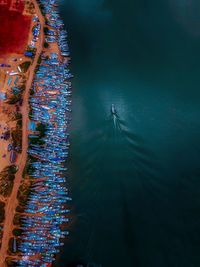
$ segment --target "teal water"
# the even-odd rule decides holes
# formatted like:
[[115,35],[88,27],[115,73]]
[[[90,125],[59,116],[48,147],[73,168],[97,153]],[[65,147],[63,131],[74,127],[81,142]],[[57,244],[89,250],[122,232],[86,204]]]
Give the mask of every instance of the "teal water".
[[[68,0],[60,2],[60,10],[69,34],[69,43],[72,56],[72,71],[75,76],[73,83],[73,111],[71,129],[71,154],[69,166],[69,181],[72,198],[72,222],[69,227],[70,233],[58,261],[58,267],[70,266],[70,262],[77,261],[93,262],[104,267],[200,267],[200,174],[199,167],[200,137],[200,89],[200,5],[198,1],[158,0]],[[112,102],[116,107],[118,117],[111,116],[110,109]]]

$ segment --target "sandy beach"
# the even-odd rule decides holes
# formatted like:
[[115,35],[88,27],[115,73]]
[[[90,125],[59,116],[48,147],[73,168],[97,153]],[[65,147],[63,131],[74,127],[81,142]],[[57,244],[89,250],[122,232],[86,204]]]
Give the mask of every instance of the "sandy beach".
[[[18,204],[17,195],[22,178],[23,173],[27,159],[28,135],[28,126],[29,118],[28,120],[29,106],[28,102],[29,98],[30,90],[38,60],[43,48],[44,38],[43,28],[44,24],[44,19],[40,11],[37,1],[33,0],[32,1],[35,7],[35,14],[38,16],[41,27],[41,33],[38,41],[36,44],[37,51],[33,61],[26,76],[26,80],[25,91],[23,97],[23,103],[21,107],[22,121],[22,153],[18,155],[16,163],[18,170],[15,176],[15,179],[11,195],[6,199],[5,216],[5,220],[3,226],[3,234],[0,252],[0,266],[6,267],[5,260],[8,255],[8,247],[9,241],[12,236],[12,230],[14,229],[13,220],[15,214],[15,210]],[[12,71],[14,72],[18,71],[17,69],[19,62],[21,63],[26,60],[23,54],[15,54],[11,53],[4,56],[0,58],[4,63],[9,64],[10,61],[12,61]],[[0,117],[0,132],[1,134],[1,129],[7,127],[11,128],[12,126],[8,119],[9,115],[15,107],[11,107],[6,103],[1,103],[0,109],[5,111]],[[9,154],[7,151],[9,140],[7,141],[1,141],[0,152],[0,171],[10,164]],[[4,83],[2,83],[3,91],[1,91],[6,93],[8,89],[6,83],[10,76],[5,72]],[[32,33],[30,30],[28,38],[27,37],[24,39],[30,40],[32,37]],[[6,71],[5,67],[4,70],[0,69],[2,73]],[[17,61],[13,61],[13,58],[18,59]]]
[[[71,86],[70,78],[72,77],[67,67],[70,61],[68,47],[65,42],[67,34],[56,10],[57,5],[56,1],[50,1],[46,3],[33,0],[26,3],[7,0],[0,2],[0,9],[8,13],[14,13],[13,18],[18,17],[20,26],[11,30],[15,46],[12,45],[0,54],[0,107],[1,111],[0,120],[0,189],[0,206],[2,213],[0,224],[1,243],[0,250],[0,267],[15,266],[16,262],[24,266],[31,264],[35,266],[50,266],[55,259],[54,255],[59,252],[59,247],[64,244],[60,239],[68,235],[68,231],[64,231],[62,225],[69,222],[68,209],[65,205],[67,201],[71,201],[65,184],[66,180],[63,173],[66,169],[64,163],[68,155],[69,143],[67,129],[68,120],[67,112],[71,112],[70,106]],[[27,23],[24,28],[26,33],[19,38],[16,35],[23,23]],[[3,42],[8,42],[2,29]],[[25,222],[29,220],[36,223],[31,226]],[[28,252],[27,248],[34,250]],[[35,103],[38,102],[37,108]]]

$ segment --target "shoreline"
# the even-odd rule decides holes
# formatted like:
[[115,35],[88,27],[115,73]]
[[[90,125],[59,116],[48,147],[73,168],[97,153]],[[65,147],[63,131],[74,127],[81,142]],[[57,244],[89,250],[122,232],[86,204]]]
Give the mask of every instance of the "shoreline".
[[[68,116],[71,111],[71,80],[72,76],[69,71],[68,66],[70,62],[69,51],[67,43],[67,33],[63,28],[63,24],[58,11],[56,0],[50,1],[42,1],[31,0],[34,4],[37,17],[36,22],[37,30],[36,52],[34,56],[34,60],[30,66],[28,79],[26,83],[25,91],[23,97],[23,104],[21,108],[22,120],[22,152],[17,163],[17,168],[12,192],[5,209],[5,219],[3,227],[3,234],[0,261],[1,266],[30,266],[41,266],[39,265],[49,266],[55,259],[55,255],[59,253],[59,247],[64,244],[60,239],[65,239],[69,232],[62,229],[63,224],[69,223],[69,209],[65,207],[71,201],[66,186],[66,180],[63,175],[66,170],[64,165],[68,156],[69,145],[69,138],[67,126],[70,120]],[[21,233],[10,240],[12,228],[14,229],[16,219],[18,222],[18,231]]]

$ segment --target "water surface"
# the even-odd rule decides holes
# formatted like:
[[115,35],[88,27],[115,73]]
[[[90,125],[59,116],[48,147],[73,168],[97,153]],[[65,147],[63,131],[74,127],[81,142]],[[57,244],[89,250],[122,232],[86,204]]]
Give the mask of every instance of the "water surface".
[[[73,199],[72,210],[73,223],[70,228],[70,235],[61,254],[58,264],[59,267],[69,266],[70,262],[81,260],[100,264],[104,267],[164,267],[170,266],[185,267],[200,266],[200,201],[199,192],[200,180],[199,165],[200,139],[199,105],[200,93],[199,87],[200,81],[200,20],[200,6],[197,1],[147,0],[69,0],[61,3],[61,11],[69,36],[69,43],[73,61],[72,71],[75,76],[73,83],[73,112],[71,130],[71,155],[69,167],[70,186]],[[112,102],[116,106],[118,117],[111,116],[110,109]]]

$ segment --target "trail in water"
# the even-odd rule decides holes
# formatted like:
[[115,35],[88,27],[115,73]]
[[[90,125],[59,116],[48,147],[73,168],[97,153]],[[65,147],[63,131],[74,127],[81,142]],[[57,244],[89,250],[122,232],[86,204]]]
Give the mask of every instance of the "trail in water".
[[[104,253],[107,260],[113,264],[109,251],[105,252],[105,248],[104,243],[106,239],[106,235],[111,235],[113,239],[109,240],[108,244],[110,241],[115,251],[122,249],[122,259],[127,259],[127,266],[132,266],[134,262],[139,262],[138,246],[139,238],[137,233],[137,229],[141,214],[142,209],[146,210],[151,209],[146,201],[147,197],[146,193],[154,195],[159,191],[159,184],[156,177],[157,170],[155,166],[156,158],[145,146],[143,139],[131,130],[126,122],[117,115],[108,116],[105,121],[100,122],[100,126],[95,128],[81,143],[85,143],[85,149],[75,152],[84,162],[78,159],[77,162],[81,163],[76,170],[78,169],[76,176],[78,178],[73,182],[75,205],[74,213],[77,214],[73,235],[75,235],[74,240],[78,237],[77,255],[82,255],[81,259],[92,261],[99,260],[101,264],[101,254]],[[123,240],[124,244],[120,244],[117,240]],[[130,229],[127,231],[127,222]],[[77,144],[77,150],[79,149]]]
[[[153,262],[155,267],[164,266],[172,266],[174,261],[180,262],[180,251],[188,249],[187,253],[192,255],[189,246],[185,244],[186,237],[182,233],[183,227],[189,233],[192,225],[197,235],[199,222],[191,224],[191,220],[183,214],[195,213],[199,203],[198,194],[188,194],[188,187],[191,192],[196,192],[194,184],[198,185],[199,178],[180,177],[180,179],[166,179],[163,175],[162,165],[140,135],[129,127],[129,122],[122,120],[119,113],[115,118],[108,116],[105,120],[99,121],[87,135],[81,135],[73,150],[76,155],[72,168],[74,180],[72,182],[72,192],[74,204],[73,212],[75,217],[70,236],[65,248],[68,253],[68,261],[79,260],[98,263],[105,267],[116,266],[139,267],[148,266],[148,262]],[[191,240],[195,245],[200,240],[192,233]],[[191,200],[195,207],[191,210]],[[169,237],[175,249],[170,245]],[[177,193],[180,198],[177,200]]]

